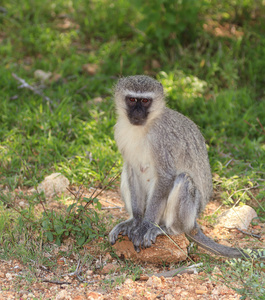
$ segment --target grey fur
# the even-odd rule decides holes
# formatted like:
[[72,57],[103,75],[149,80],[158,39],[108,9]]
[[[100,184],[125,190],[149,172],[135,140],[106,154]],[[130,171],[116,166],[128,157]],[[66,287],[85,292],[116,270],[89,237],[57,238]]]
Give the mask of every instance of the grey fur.
[[[163,230],[171,234],[184,233],[204,248],[217,254],[230,257],[250,257],[243,250],[220,245],[204,235],[197,224],[196,219],[203,210],[210,199],[212,194],[212,180],[210,166],[204,138],[195,123],[181,114],[166,107],[164,99],[163,87],[159,82],[147,76],[142,75],[122,78],[118,82],[115,89],[115,99],[118,117],[117,123],[115,127],[115,139],[124,159],[124,163],[121,181],[121,193],[127,209],[130,214],[130,219],[117,225],[109,234],[109,240],[113,245],[116,241],[119,234],[127,235],[134,245],[137,252],[155,242],[157,236],[163,234]],[[129,108],[124,99],[129,96],[137,98],[152,97],[151,105],[147,110],[147,119],[143,125],[132,125],[128,112]]]

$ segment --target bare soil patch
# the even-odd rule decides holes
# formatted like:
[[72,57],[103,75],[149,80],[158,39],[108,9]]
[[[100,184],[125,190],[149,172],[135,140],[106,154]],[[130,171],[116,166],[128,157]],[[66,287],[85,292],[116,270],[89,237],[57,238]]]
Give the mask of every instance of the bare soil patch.
[[[56,264],[51,267],[44,266],[35,261],[25,265],[18,259],[0,262],[0,299],[73,299],[77,300],[86,299],[200,299],[240,299],[240,295],[220,281],[216,281],[214,276],[212,277],[205,273],[177,275],[173,278],[158,278],[154,276],[150,277],[146,274],[155,274],[175,267],[169,264],[162,265],[138,263],[141,276],[131,273],[130,267],[126,267],[126,262],[113,255],[111,247],[106,249],[106,241],[99,239],[85,245],[78,255],[75,251],[68,255],[73,243],[70,239],[60,246],[52,246],[53,250],[46,255]],[[233,246],[250,247],[254,245],[258,247],[264,245],[265,237],[265,230],[262,224],[252,226],[251,230],[262,233],[262,239],[258,241],[252,237],[244,238],[244,234],[235,230],[230,230],[222,228],[215,229],[209,220],[213,213],[221,204],[217,201],[213,201],[207,205],[205,213],[206,218],[199,220],[205,233],[224,244]],[[122,218],[127,219],[127,214],[123,207],[118,191],[104,191],[99,198],[105,215],[111,214],[114,223]],[[200,260],[200,253],[206,252],[199,248],[198,253],[191,256],[194,261]],[[91,256],[94,257],[86,262],[79,257]],[[56,207],[56,202],[50,201],[50,205]],[[137,281],[132,281],[133,274]],[[135,266],[136,262],[130,264]]]

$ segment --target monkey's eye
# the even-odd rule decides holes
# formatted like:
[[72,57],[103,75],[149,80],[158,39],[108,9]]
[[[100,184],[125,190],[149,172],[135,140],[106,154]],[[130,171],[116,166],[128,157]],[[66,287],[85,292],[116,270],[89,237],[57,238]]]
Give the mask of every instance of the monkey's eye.
[[141,101],[141,103],[145,106],[149,106],[151,102],[151,99],[146,98],[142,98]]
[[137,102],[137,99],[135,98],[129,98],[129,101],[132,102]]

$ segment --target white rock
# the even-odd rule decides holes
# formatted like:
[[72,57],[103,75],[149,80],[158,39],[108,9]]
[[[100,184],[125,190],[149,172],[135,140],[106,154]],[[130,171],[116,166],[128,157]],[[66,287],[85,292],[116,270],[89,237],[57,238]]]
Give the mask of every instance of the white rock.
[[60,193],[62,193],[66,191],[69,184],[70,183],[68,179],[60,173],[54,173],[44,178],[46,179],[44,179],[38,186],[37,188],[38,192],[39,192],[43,191],[46,197],[51,197]]
[[21,201],[20,200],[19,205],[21,208],[25,208],[25,207],[29,206],[28,203],[23,202],[25,201]]
[[257,217],[257,214],[253,208],[247,205],[242,205],[244,206],[235,207],[230,209],[222,214],[218,219],[218,225],[227,228],[238,228],[242,230],[247,230],[253,218]]
[[58,300],[71,300],[72,298],[66,290],[61,290],[63,291],[60,291],[57,295],[55,299]]
[[165,300],[174,300],[175,298],[170,294],[166,294],[165,296]]
[[42,70],[36,70],[34,73],[34,77],[41,80],[41,81],[45,81],[49,79],[52,75],[52,73],[50,72],[46,72]]
[[6,275],[5,275],[8,280],[12,280],[12,274],[10,273],[6,273]]
[[29,297],[30,299],[34,297],[34,294],[33,293],[29,293],[28,295],[28,299]]
[[155,276],[153,276],[149,278],[146,283],[147,286],[150,287],[154,286],[155,287],[159,287],[162,283],[161,279]]

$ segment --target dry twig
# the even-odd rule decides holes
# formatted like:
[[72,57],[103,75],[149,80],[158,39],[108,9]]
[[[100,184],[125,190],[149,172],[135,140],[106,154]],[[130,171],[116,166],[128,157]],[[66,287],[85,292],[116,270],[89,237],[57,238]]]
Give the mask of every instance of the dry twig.
[[110,207],[102,207],[101,210],[105,210],[114,209],[122,209],[122,207],[117,206],[113,207],[109,206]]
[[19,77],[14,73],[12,73],[12,75],[15,79],[21,83],[21,85],[17,88],[25,88],[30,90],[35,94],[39,95],[40,96],[46,101],[47,101],[48,106],[51,113],[52,113],[51,106],[50,108],[50,103],[52,103],[52,101],[49,97],[45,96],[42,92],[30,85],[23,79]]
[[185,273],[191,274],[195,274],[198,273],[198,269],[197,268],[202,266],[203,265],[202,263],[198,263],[187,267],[182,267],[168,271],[160,272],[162,273],[148,275],[149,277],[153,276],[160,277],[173,277],[177,275],[181,275]]
[[61,275],[64,276],[77,276],[81,273],[81,269],[83,268],[80,268],[80,264],[81,260],[79,258],[76,269],[74,272],[69,273],[65,275]]
[[265,134],[265,130],[263,126],[258,117],[256,119],[261,127],[263,131],[264,135]]
[[259,239],[262,237],[260,235],[248,232],[244,231],[239,228],[235,228],[242,233]]
[[49,280],[45,279],[41,279],[42,282],[44,282],[56,284],[60,285],[67,284],[71,284],[71,282],[61,281]]

